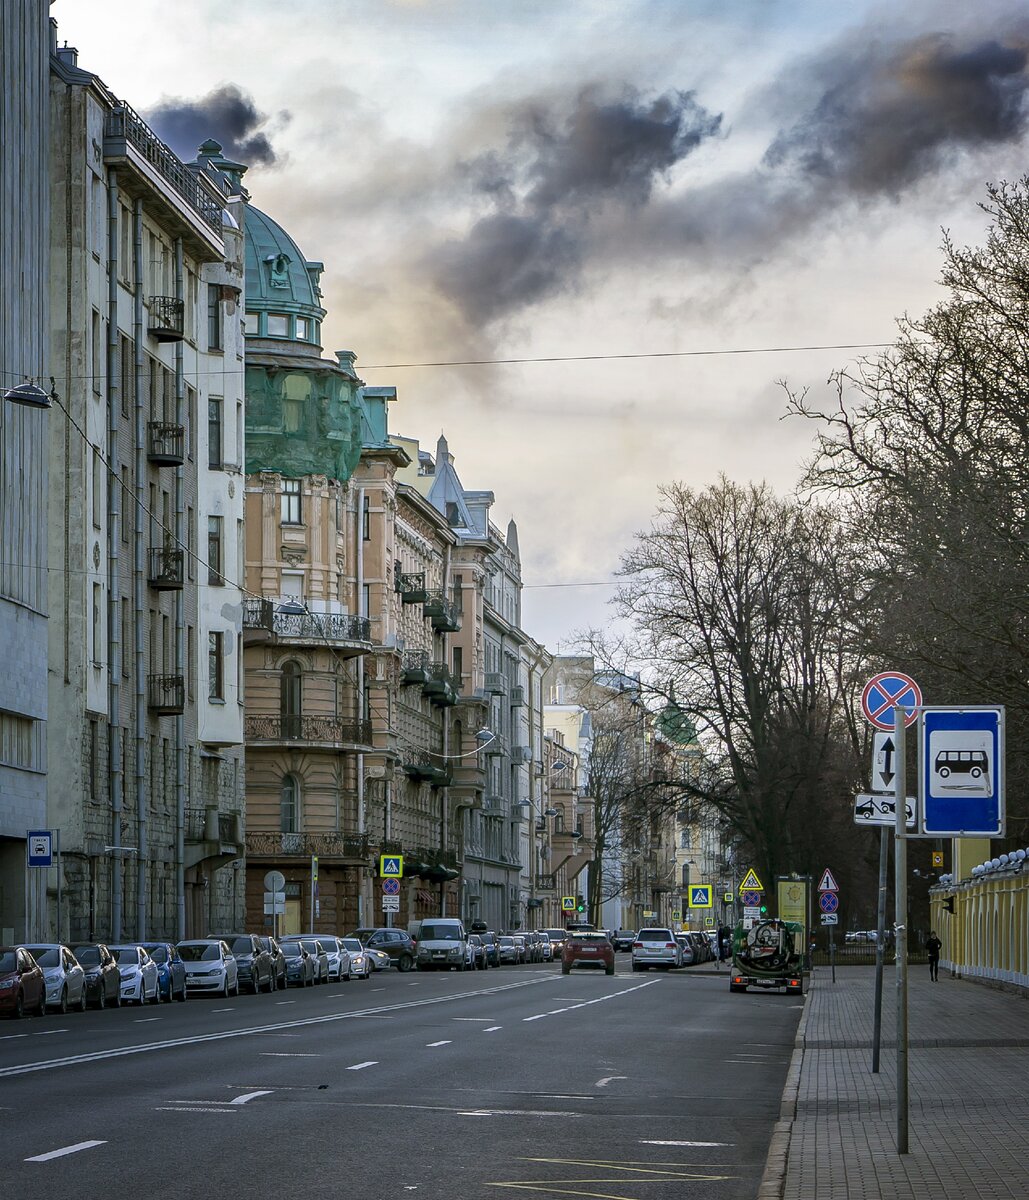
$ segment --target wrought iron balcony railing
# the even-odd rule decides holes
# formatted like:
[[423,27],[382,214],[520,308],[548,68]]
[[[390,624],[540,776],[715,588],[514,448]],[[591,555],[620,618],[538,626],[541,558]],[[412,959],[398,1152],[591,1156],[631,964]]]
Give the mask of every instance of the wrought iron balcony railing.
[[429,665],[428,677],[423,686],[423,692],[432,702],[441,706],[451,706],[457,703],[458,687],[453,675],[446,663],[434,662]]
[[148,554],[148,583],[156,590],[182,590],[184,583],[184,556],[182,550],[169,547],[150,547]]
[[452,769],[449,763],[440,756],[424,752],[408,752],[402,764],[402,768],[409,778],[417,782],[429,782],[433,787],[448,786],[452,779]]
[[556,891],[557,886],[556,879],[556,874],[538,874],[536,877],[536,891]]
[[501,672],[485,672],[484,683],[486,691],[494,695],[506,695],[508,691],[508,684],[506,676]]
[[351,643],[371,643],[371,624],[368,618],[352,614],[321,614],[306,612],[299,613],[274,611],[273,630],[279,637],[314,642]]
[[148,676],[147,698],[150,711],[160,715],[177,715],[184,712],[185,704],[185,678],[181,675],[171,674]]
[[423,605],[423,615],[430,619],[434,629],[439,632],[457,632],[461,627],[461,611],[446,595],[443,591],[429,591]]
[[313,855],[323,859],[341,858],[366,860],[370,853],[370,842],[367,835],[337,832],[287,833],[248,830],[245,837],[247,856],[278,858],[287,857],[309,858]]
[[402,684],[407,685],[415,684],[424,685],[428,682],[431,664],[429,652],[424,650],[409,650],[404,652],[402,662],[402,672],[401,676]]
[[244,631],[263,631],[270,634],[273,630],[274,605],[271,600],[253,597],[243,599],[242,610],[242,627]]
[[397,573],[395,586],[401,597],[402,603],[406,604],[425,603],[429,597],[426,588],[424,571],[416,573]]
[[180,424],[151,421],[148,425],[147,457],[150,462],[162,466],[176,466],[184,464],[184,427]]
[[244,716],[244,734],[246,741],[276,743],[304,742],[319,745],[340,747],[353,746],[370,747],[372,740],[372,724],[370,720],[342,720],[333,716],[301,715],[278,715]]
[[175,297],[163,296],[151,296],[148,300],[148,333],[159,342],[181,341],[184,336],[184,301]]

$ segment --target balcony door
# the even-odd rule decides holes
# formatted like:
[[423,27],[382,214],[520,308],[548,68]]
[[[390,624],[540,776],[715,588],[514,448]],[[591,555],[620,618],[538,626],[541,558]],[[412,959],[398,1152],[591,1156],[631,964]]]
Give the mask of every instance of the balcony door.
[[283,664],[280,685],[280,708],[283,738],[287,739],[300,738],[302,727],[302,698],[303,678],[301,664],[291,660]]

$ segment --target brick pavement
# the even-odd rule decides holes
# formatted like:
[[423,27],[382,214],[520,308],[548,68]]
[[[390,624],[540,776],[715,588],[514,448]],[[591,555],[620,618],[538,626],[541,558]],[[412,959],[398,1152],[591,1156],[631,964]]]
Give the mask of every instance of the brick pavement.
[[916,1200],[931,1197],[953,1200],[1026,1200],[1029,1190],[1029,998],[954,979],[944,972],[933,985],[924,966],[909,969],[909,1154],[896,1153],[895,970],[888,966],[884,974],[881,1073],[871,1074],[874,967],[838,967],[835,985],[827,968],[816,970],[809,992],[759,1199],[764,1200]]

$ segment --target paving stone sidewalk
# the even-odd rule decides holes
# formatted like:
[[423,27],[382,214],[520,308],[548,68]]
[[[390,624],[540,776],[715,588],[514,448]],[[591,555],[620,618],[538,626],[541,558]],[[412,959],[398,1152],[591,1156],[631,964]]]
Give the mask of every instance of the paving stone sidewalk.
[[891,965],[884,971],[881,1073],[870,1073],[875,971],[872,967],[838,967],[834,984],[826,967],[815,971],[797,1039],[781,1113],[760,1193],[760,1200],[919,1200],[930,1197],[952,1200],[1025,1200],[1029,1195],[1029,998],[952,978],[941,970],[939,983],[931,983],[926,966],[909,968],[909,1154],[896,1153],[896,972]]

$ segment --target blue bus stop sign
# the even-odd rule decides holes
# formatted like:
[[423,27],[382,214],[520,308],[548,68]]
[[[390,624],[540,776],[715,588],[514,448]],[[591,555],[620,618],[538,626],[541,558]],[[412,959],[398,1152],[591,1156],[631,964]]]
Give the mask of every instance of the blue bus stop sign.
[[928,836],[951,837],[1003,837],[1005,824],[1004,783],[1004,707],[926,707],[920,712],[919,787],[921,795],[921,832]]

